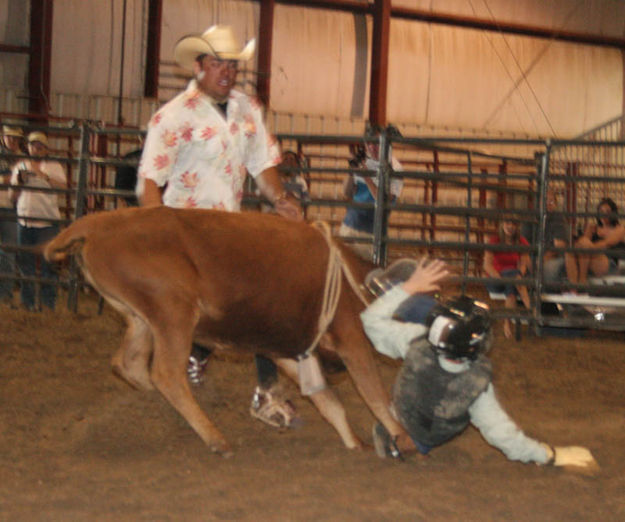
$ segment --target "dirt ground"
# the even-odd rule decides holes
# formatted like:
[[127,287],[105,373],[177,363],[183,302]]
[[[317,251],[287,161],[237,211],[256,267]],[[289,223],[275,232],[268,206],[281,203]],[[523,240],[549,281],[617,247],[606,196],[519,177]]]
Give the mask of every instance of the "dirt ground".
[[[495,382],[501,402],[528,434],[556,445],[575,444],[589,446],[602,468],[598,476],[584,476],[557,469],[510,462],[498,451],[488,446],[473,427],[423,460],[410,456],[405,463],[378,459],[372,451],[346,451],[334,431],[290,382],[285,386],[305,421],[299,429],[281,432],[252,419],[247,412],[255,381],[252,357],[216,356],[211,363],[208,381],[195,391],[198,400],[233,445],[236,454],[228,460],[209,453],[197,436],[157,392],[138,392],[113,376],[108,363],[124,331],[121,318],[107,306],[99,316],[94,298],[82,298],[77,315],[63,309],[52,315],[0,308],[0,520],[13,521],[435,521],[511,520],[518,521],[625,521],[625,340],[622,334],[591,333],[578,339],[538,338],[526,332],[520,342],[503,340],[500,327],[493,355]],[[357,433],[369,444],[372,417],[346,375],[334,383]],[[390,386],[397,367],[386,359],[378,359],[384,381]]]

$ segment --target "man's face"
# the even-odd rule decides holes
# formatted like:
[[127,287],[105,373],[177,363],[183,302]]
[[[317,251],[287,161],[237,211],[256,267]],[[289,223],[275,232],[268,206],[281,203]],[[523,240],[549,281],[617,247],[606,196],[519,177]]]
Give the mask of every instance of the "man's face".
[[20,150],[20,144],[21,138],[20,138],[16,136],[8,135],[4,135],[3,140],[6,147],[8,149],[13,152],[19,152]]
[[[371,159],[378,160],[379,158],[379,141],[367,141],[366,143],[365,141],[365,146],[367,154]],[[380,138],[376,137],[376,140]]]
[[547,210],[550,211],[556,211],[558,202],[556,194],[554,192],[548,191],[547,194]]
[[238,70],[238,62],[235,60],[222,60],[211,56],[207,55],[194,63],[194,70],[199,88],[204,92],[219,102],[225,101],[235,84]]
[[38,141],[28,142],[28,151],[31,156],[38,157],[43,157],[47,156],[48,150],[45,145]]

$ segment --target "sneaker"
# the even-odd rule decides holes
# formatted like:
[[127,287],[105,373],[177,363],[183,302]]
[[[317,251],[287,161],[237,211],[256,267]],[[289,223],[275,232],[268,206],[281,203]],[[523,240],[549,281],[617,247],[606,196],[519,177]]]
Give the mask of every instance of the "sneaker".
[[385,427],[380,423],[378,422],[373,425],[372,432],[373,441],[376,454],[381,458],[394,458],[404,460],[395,442]]
[[281,429],[292,428],[298,426],[301,422],[298,416],[295,408],[291,401],[282,397],[279,391],[275,388],[267,390],[260,387],[256,387],[250,406],[250,414],[255,418],[273,427]]
[[204,373],[209,360],[209,358],[199,359],[191,355],[189,358],[187,369],[188,378],[190,383],[197,386],[201,385],[204,380]]

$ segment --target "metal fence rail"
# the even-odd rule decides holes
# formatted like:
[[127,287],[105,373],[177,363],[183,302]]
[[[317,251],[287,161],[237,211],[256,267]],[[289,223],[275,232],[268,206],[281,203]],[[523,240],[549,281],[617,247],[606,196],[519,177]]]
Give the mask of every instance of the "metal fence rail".
[[[528,319],[537,327],[553,324],[571,326],[579,325],[620,329],[625,321],[614,324],[605,313],[600,321],[590,320],[588,314],[548,315],[544,310],[545,283],[542,276],[547,192],[551,188],[565,197],[561,211],[573,230],[595,216],[594,204],[609,193],[621,210],[625,208],[625,141],[553,140],[504,140],[469,138],[407,138],[391,139],[384,131],[379,138],[380,168],[374,171],[349,168],[350,145],[363,143],[363,136],[285,134],[277,135],[283,150],[293,150],[300,160],[300,166],[288,169],[302,175],[308,182],[310,197],[304,204],[308,220],[322,219],[328,221],[336,232],[348,206],[358,206],[345,200],[340,189],[345,177],[354,173],[375,178],[379,188],[376,202],[359,206],[374,209],[373,262],[383,265],[398,257],[428,255],[444,258],[454,267],[461,290],[467,292],[494,280],[482,276],[482,257],[486,250],[506,250],[505,246],[487,245],[487,237],[494,233],[503,213],[513,216],[535,232],[529,238],[530,246],[516,249],[529,252],[535,262],[532,275],[522,280],[532,291],[534,298],[530,312],[514,313],[514,317]],[[116,167],[134,163],[120,159],[126,151],[137,146],[140,131],[136,129],[109,127],[83,121],[61,126],[37,127],[48,133],[56,145],[52,158],[66,164],[70,179],[63,205],[65,223],[89,212],[116,209],[116,198],[130,195],[113,189]],[[76,308],[82,283],[75,264],[70,264],[59,284],[69,289],[68,306]],[[250,181],[243,202],[245,210],[258,209],[262,202]],[[391,202],[388,196],[391,179],[401,177],[404,182],[404,191],[397,201]],[[390,156],[400,158],[406,169],[402,172],[392,171]],[[601,289],[591,284],[575,288],[593,294]],[[22,279],[18,274],[0,274],[0,278]],[[557,250],[579,253],[584,251],[571,247]],[[499,316],[508,316],[510,312],[497,310]],[[345,238],[348,242],[362,241],[357,238]],[[0,248],[11,248],[1,243]]]

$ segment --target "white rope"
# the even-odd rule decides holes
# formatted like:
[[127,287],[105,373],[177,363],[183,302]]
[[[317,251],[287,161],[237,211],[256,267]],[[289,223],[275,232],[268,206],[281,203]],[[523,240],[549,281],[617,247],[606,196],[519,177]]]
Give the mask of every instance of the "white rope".
[[319,229],[327,244],[329,249],[328,263],[324,288],[323,299],[318,324],[316,337],[305,352],[308,357],[315,348],[334,318],[341,292],[342,287],[341,276],[343,272],[355,293],[365,305],[369,305],[367,301],[364,297],[360,288],[342,257],[338,248],[332,239],[329,225],[326,222],[318,221],[312,224]]

